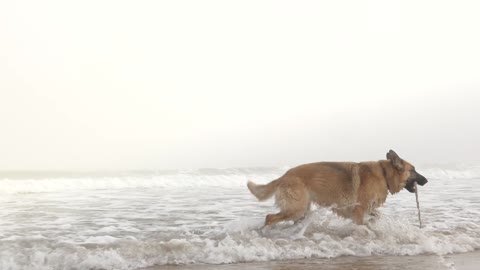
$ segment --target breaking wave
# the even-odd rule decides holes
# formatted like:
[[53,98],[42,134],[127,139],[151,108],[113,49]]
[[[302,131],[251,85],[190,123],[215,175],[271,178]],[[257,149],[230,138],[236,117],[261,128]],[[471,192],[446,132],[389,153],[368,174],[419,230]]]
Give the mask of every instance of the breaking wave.
[[117,238],[109,236],[90,237],[82,242],[51,241],[41,235],[27,238],[4,239],[0,243],[0,268],[5,269],[74,269],[134,269],[156,265],[177,264],[218,264],[312,258],[329,258],[345,256],[395,255],[399,256],[425,254],[445,254],[471,251],[480,248],[480,227],[472,223],[459,224],[457,230],[439,230],[440,224],[432,224],[422,229],[388,217],[383,217],[367,226],[358,226],[324,211],[318,210],[303,222],[295,225],[283,224],[267,230],[261,228],[262,220],[245,219],[225,224],[222,228],[200,235],[188,230],[175,238],[162,241],[156,240],[141,240],[134,237]]
[[[88,175],[78,175],[65,177],[61,175],[37,177],[24,177],[20,178],[0,176],[0,193],[4,193],[8,194],[17,193],[58,192],[72,190],[120,189],[137,188],[166,188],[199,187],[211,186],[220,187],[237,187],[244,186],[246,181],[252,179],[257,181],[266,182],[277,178],[283,174],[288,168],[284,167],[282,168],[258,169],[209,169],[185,171],[178,171],[165,173],[161,172],[139,173],[126,173],[120,176],[111,175],[103,176],[99,176],[94,174]],[[419,171],[429,179],[467,179],[480,178],[480,166],[473,166],[469,167],[447,169],[439,168],[431,168],[423,169]]]

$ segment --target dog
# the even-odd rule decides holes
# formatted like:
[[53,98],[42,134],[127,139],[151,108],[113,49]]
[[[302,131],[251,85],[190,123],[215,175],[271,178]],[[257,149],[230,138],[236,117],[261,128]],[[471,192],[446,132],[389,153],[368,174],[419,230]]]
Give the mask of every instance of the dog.
[[292,221],[296,222],[302,219],[309,210],[312,203],[325,207],[331,207],[334,212],[340,216],[352,219],[356,224],[363,225],[365,214],[375,215],[375,209],[382,205],[385,201],[389,192],[394,195],[404,188],[411,193],[415,192],[415,182],[423,187],[428,181],[425,177],[416,172],[413,165],[399,157],[394,151],[390,150],[386,155],[387,160],[383,160],[357,163],[351,162],[322,162],[306,164],[290,169],[281,177],[265,185],[258,185],[248,180],[247,185],[249,190],[259,201],[263,201],[275,195],[275,203],[281,210],[278,214],[267,214],[264,225],[271,225],[284,221]]

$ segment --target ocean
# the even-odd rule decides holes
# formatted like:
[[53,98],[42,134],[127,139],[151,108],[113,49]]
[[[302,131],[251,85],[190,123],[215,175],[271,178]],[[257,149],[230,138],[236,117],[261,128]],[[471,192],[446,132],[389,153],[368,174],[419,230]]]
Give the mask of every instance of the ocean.
[[58,172],[0,173],[0,270],[21,269],[140,269],[144,268],[167,269],[173,265],[206,269],[228,264],[242,269],[243,265],[299,263],[304,260],[359,261],[375,258],[420,258],[431,255],[438,256],[470,252],[480,249],[480,166],[417,166],[417,171],[428,178],[428,184],[418,188],[423,227],[419,229],[415,195],[405,190],[395,195],[389,195],[378,217],[363,226],[357,226],[350,221],[336,216],[329,209],[315,208],[302,222],[279,224],[271,228],[261,228],[266,214],[278,212],[272,201],[258,202],[246,187],[247,180],[266,183],[281,176],[288,168],[201,169],[197,170],[82,173]]

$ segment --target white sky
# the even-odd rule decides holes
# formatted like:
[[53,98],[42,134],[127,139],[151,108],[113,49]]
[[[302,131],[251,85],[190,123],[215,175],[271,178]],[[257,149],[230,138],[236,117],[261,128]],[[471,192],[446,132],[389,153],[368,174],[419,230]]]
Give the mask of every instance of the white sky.
[[15,1],[0,1],[0,170],[33,170],[153,169],[295,165],[301,163],[325,160],[379,160],[391,148],[411,162],[434,163],[458,162],[480,163],[480,15],[480,1],[134,1]]

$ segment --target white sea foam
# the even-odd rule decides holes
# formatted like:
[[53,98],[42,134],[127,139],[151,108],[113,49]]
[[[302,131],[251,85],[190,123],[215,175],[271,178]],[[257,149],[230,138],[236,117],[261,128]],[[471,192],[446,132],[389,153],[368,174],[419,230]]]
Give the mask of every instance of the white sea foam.
[[439,255],[471,251],[480,248],[480,182],[475,167],[456,169],[429,169],[420,172],[430,179],[428,184],[420,188],[420,204],[425,228],[419,229],[414,195],[405,191],[388,198],[379,217],[364,226],[357,226],[350,221],[338,217],[327,209],[316,209],[300,222],[279,224],[273,227],[263,227],[265,214],[277,212],[272,201],[258,202],[244,186],[247,179],[265,183],[281,175],[285,169],[259,170],[219,170],[182,172],[163,174],[74,177],[43,177],[39,179],[0,179],[0,270],[29,269],[133,269],[155,265],[174,264],[214,264],[309,258],[329,258],[348,255],[354,256],[389,255],[400,256],[430,253]]
[[[431,227],[420,229],[412,225],[400,223],[396,220],[385,217],[367,226],[358,226],[329,214],[323,213],[324,217],[316,220],[308,228],[289,224],[285,224],[269,229],[261,229],[257,220],[239,220],[241,225],[232,230],[231,224],[226,228],[215,231],[215,237],[204,237],[188,232],[176,238],[163,241],[127,239],[119,239],[107,236],[89,238],[81,244],[54,243],[43,238],[23,239],[29,242],[18,242],[18,239],[3,239],[0,248],[0,269],[57,269],[61,268],[78,269],[132,269],[154,265],[203,263],[214,264],[309,258],[329,258],[343,256],[395,255],[402,256],[429,253],[441,255],[451,253],[471,251],[480,248],[480,228],[471,224],[465,227],[466,231],[474,229],[475,233],[469,235],[458,232],[442,233]],[[292,225],[295,230],[306,231],[303,237],[292,238]],[[21,248],[25,244],[32,248]],[[87,244],[97,244],[92,246]]]

